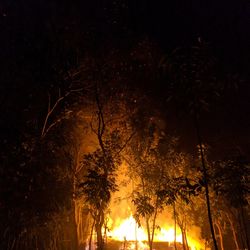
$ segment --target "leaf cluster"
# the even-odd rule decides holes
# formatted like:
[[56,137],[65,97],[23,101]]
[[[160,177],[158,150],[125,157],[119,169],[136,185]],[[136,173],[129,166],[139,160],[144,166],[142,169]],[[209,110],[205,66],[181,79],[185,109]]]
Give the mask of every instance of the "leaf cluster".
[[151,217],[155,210],[155,208],[151,203],[152,198],[149,197],[149,196],[142,194],[138,192],[135,192],[135,197],[132,201],[134,204],[136,208],[136,213],[135,211],[134,217],[139,226],[140,225],[141,225],[140,221],[140,217],[147,218]]
[[202,187],[199,183],[195,183],[191,184],[189,179],[186,177],[179,177],[175,178],[172,178],[167,180],[164,184],[162,189],[157,192],[157,194],[160,198],[167,206],[170,205],[174,204],[177,200],[179,198],[185,202],[186,204],[190,203],[190,198],[193,196],[197,196],[202,191]]
[[215,162],[212,170],[210,170],[210,180],[212,187],[217,195],[226,198],[232,206],[236,207],[248,205],[248,199],[250,191],[249,188],[249,178],[250,164],[244,156],[238,156],[228,160]]
[[117,186],[115,183],[115,178],[110,176],[108,179],[106,175],[107,174],[98,172],[95,168],[95,170],[88,169],[88,172],[86,176],[85,175],[86,180],[79,185],[79,188],[81,188],[85,198],[85,200],[92,208],[97,209],[106,208],[106,207],[109,202],[111,197],[111,193],[117,191]]

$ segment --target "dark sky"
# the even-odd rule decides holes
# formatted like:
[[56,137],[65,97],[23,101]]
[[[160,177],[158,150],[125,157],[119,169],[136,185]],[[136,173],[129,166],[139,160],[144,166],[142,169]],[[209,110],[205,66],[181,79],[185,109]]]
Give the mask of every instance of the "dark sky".
[[[33,1],[29,0],[23,1],[6,0],[0,2],[0,26],[1,32],[0,36],[1,68],[1,93],[5,103],[10,94],[12,99],[19,100],[21,95],[25,95],[25,90],[32,89],[35,82],[47,82],[53,80],[51,70],[55,66],[64,67],[63,62],[72,63],[67,57],[71,58],[72,51],[78,48],[81,54],[87,53],[84,49],[89,48],[93,50],[101,46],[103,42],[108,40],[115,46],[125,46],[133,40],[142,37],[147,37],[156,42],[161,49],[167,53],[180,46],[194,45],[199,37],[209,43],[223,70],[232,74],[236,73],[245,81],[243,89],[236,94],[228,97],[227,102],[217,107],[212,116],[207,116],[204,121],[213,132],[219,138],[223,131],[227,130],[228,137],[235,137],[237,141],[240,137],[249,138],[249,94],[250,40],[250,2],[246,0],[175,0],[171,1],[163,0],[121,0],[65,1],[39,0]],[[244,142],[249,145],[249,139]],[[225,140],[224,136],[221,140]]]
[[[198,36],[202,37],[213,45],[223,56],[223,51],[234,53],[235,60],[242,61],[244,54],[242,50],[246,49],[249,45],[250,34],[249,30],[250,24],[250,5],[249,1],[243,0],[212,0],[208,1],[192,0],[183,1],[179,0],[174,1],[126,0],[60,1],[29,1],[31,0],[22,1],[4,0],[0,6],[1,26],[4,31],[17,31],[14,35],[23,35],[18,33],[18,29],[22,33],[41,29],[44,23],[53,23],[59,29],[65,26],[73,27],[80,32],[84,32],[94,30],[99,33],[107,34],[111,31],[113,36],[128,36],[128,30],[138,34],[146,34],[155,38],[163,47],[170,48],[189,43],[193,43]],[[122,28],[127,27],[127,32]]]
[[[2,36],[2,48],[10,50],[11,42],[13,42],[13,52],[21,53],[23,49],[27,49],[28,43],[31,50],[33,46],[49,46],[46,36],[50,35],[45,33],[51,31],[51,32],[72,33],[72,37],[80,41],[86,33],[90,33],[100,40],[109,37],[126,40],[131,36],[141,36],[145,35],[157,41],[161,47],[167,50],[171,50],[179,46],[194,44],[198,37],[202,37],[205,41],[209,42],[216,53],[229,67],[234,67],[238,70],[248,72],[249,63],[250,25],[250,3],[246,0],[215,0],[205,1],[197,0],[177,1],[124,0],[62,1],[32,1],[28,0],[24,1],[4,0],[0,5],[0,10],[1,32],[5,37]],[[38,39],[42,39],[44,43],[36,44]]]

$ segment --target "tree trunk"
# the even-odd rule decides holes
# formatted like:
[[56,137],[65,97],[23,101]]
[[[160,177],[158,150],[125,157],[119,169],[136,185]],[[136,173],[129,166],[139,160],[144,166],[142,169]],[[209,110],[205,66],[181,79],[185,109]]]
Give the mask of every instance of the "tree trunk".
[[90,236],[89,241],[89,250],[93,249],[92,248],[92,240],[95,223],[95,220],[94,220],[92,225],[91,228]]
[[236,250],[240,250],[239,244],[238,242],[236,230],[233,222],[229,215],[227,213],[226,217],[227,215],[228,221],[229,221],[233,236],[236,249]]
[[186,230],[185,228],[184,233],[184,237],[187,250],[188,249],[189,249],[187,237]]
[[197,136],[201,159],[202,167],[204,182],[205,189],[205,193],[207,208],[208,217],[209,221],[210,229],[212,237],[215,250],[218,250],[217,241],[216,241],[214,229],[213,224],[211,209],[210,204],[209,191],[208,184],[207,171],[205,161],[202,144],[202,141],[200,133],[200,129],[198,121],[197,114],[195,116],[195,124]]
[[100,224],[98,222],[96,225],[97,241],[97,250],[103,250],[103,245],[102,232],[102,228]]
[[149,249],[152,250],[151,239],[150,229],[149,220],[150,219],[146,218],[146,225],[147,229],[148,241]]
[[239,230],[240,239],[241,243],[241,248],[245,249],[243,248],[245,248],[245,244],[243,236],[243,231],[242,226],[241,217],[238,211],[237,213],[237,219]]
[[221,250],[224,250],[223,237],[223,236],[220,223],[217,221],[215,221],[215,224],[218,230],[220,242],[220,246]]
[[72,202],[72,214],[73,230],[73,249],[76,250],[79,248],[78,238],[77,227],[76,219],[76,215],[75,211],[76,213],[75,207],[76,205],[74,199]]
[[173,203],[173,207],[174,219],[174,244],[175,250],[177,250],[176,239],[176,216],[175,203]]
[[96,224],[95,224],[97,236],[97,250],[103,250],[104,245],[102,234],[102,229],[104,222],[104,213],[100,208],[100,210],[97,215],[96,220]]
[[155,232],[155,225],[157,214],[157,209],[156,209],[153,219],[152,229],[151,242],[151,249],[153,249],[154,234]]
[[185,233],[182,227],[179,228],[181,228],[182,238],[182,242],[183,250],[187,250],[186,247],[185,234]]
[[186,248],[186,243],[185,236],[184,221],[183,221],[179,218],[177,214],[176,213],[176,217],[179,228],[180,226],[182,237],[182,244],[183,250],[189,250],[187,249]]
[[138,250],[138,245],[137,232],[137,223],[135,223],[135,250]]
[[245,238],[245,242],[246,242],[247,249],[250,249],[249,241],[248,236],[248,230],[245,217],[244,209],[242,205],[242,203],[240,206],[240,210],[242,221]]

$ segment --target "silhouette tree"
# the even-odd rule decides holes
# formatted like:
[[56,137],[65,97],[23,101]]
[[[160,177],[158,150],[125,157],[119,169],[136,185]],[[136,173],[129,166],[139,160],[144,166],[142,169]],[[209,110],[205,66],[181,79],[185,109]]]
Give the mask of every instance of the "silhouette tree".
[[216,77],[216,73],[214,69],[215,59],[210,54],[209,47],[203,41],[199,40],[199,45],[189,48],[179,48],[175,50],[170,58],[170,65],[166,63],[166,68],[169,74],[167,75],[168,79],[167,81],[169,93],[169,101],[173,100],[175,104],[177,104],[178,109],[189,113],[192,118],[197,137],[199,151],[204,183],[208,217],[214,246],[215,250],[218,250],[218,248],[215,236],[211,211],[209,194],[207,169],[199,120],[200,116],[206,111],[208,111],[211,104],[211,100],[215,99],[219,96],[223,86]]
[[117,191],[116,179],[115,178],[117,169],[120,163],[121,163],[119,154],[123,147],[119,131],[116,129],[111,132],[106,128],[107,124],[105,120],[104,105],[101,99],[102,95],[100,94],[100,90],[96,87],[95,97],[97,109],[96,115],[93,119],[91,126],[92,130],[97,137],[98,147],[93,153],[86,154],[81,164],[86,171],[83,181],[79,184],[80,192],[83,196],[85,201],[89,206],[90,213],[93,219],[95,228],[97,235],[97,249],[102,250],[104,247],[103,234],[102,230],[104,226],[107,209],[113,192]]
[[[249,203],[248,201],[249,185],[248,187],[249,169],[249,163],[244,155],[237,155],[229,159],[225,160],[216,162],[211,172],[211,185],[213,189],[216,193],[219,198],[217,199],[222,199],[227,207],[229,212],[226,215],[230,222],[235,241],[236,248],[238,244],[236,237],[236,233],[234,227],[232,227],[232,219],[236,217],[235,223],[237,224],[240,229],[237,235],[241,235],[242,243],[242,248],[249,248],[249,243],[247,223],[247,211]],[[232,212],[236,210],[236,214]]]

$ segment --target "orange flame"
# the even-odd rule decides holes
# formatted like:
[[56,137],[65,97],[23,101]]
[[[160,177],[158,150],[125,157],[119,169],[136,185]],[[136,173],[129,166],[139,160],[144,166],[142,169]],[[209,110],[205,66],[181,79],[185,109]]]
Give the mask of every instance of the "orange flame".
[[[112,239],[119,241],[130,241],[139,242],[139,246],[138,249],[148,249],[148,247],[144,242],[148,240],[147,236],[147,232],[141,227],[139,227],[132,215],[130,217],[124,220],[119,221],[117,227],[113,228],[113,230],[109,231],[107,236]],[[154,240],[156,242],[166,242],[173,243],[175,238],[175,235],[174,228],[173,228],[165,226],[159,230],[158,229],[155,231]],[[188,238],[188,243],[191,250],[199,250],[203,249],[200,242],[197,241],[190,237],[186,237]],[[177,229],[176,238],[176,242],[181,243],[182,243],[182,235],[179,229]],[[112,228],[112,220],[110,220],[109,227]],[[131,249],[134,249],[133,246],[130,246]],[[117,224],[117,219],[116,222]]]

